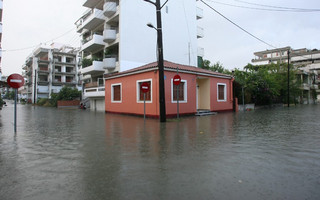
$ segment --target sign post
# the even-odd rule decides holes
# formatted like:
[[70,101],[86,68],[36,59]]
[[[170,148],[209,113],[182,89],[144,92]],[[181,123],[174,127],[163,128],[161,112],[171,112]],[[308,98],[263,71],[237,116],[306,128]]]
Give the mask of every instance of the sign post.
[[17,132],[17,100],[18,88],[19,88],[24,85],[24,79],[21,75],[17,74],[12,74],[8,77],[7,82],[10,87],[14,88],[15,92],[14,103],[14,132]]
[[173,79],[173,84],[177,86],[177,117],[179,120],[179,86],[181,82],[181,77],[177,74],[176,74]]
[[141,91],[142,93],[143,91],[144,99],[144,121],[146,118],[146,93],[150,91],[150,86],[147,82],[143,82],[140,87]]

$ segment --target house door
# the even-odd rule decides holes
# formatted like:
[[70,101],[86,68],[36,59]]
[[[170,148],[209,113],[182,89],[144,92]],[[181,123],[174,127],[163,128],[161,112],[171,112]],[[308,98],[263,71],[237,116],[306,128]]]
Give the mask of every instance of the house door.
[[196,102],[197,106],[197,110],[210,110],[210,79],[205,77],[198,77],[197,81]]

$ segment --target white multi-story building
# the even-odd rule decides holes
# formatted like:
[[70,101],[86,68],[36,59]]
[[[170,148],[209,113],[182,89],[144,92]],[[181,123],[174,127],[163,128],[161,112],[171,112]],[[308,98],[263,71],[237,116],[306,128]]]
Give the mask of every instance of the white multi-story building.
[[306,104],[311,103],[315,98],[314,94],[318,95],[317,96],[317,100],[320,101],[320,92],[319,88],[320,80],[320,50],[316,49],[310,50],[305,48],[299,49],[292,49],[290,46],[286,47],[268,50],[257,52],[254,53],[256,59],[252,59],[252,63],[255,65],[263,65],[273,63],[288,63],[288,51],[289,53],[289,60],[292,65],[299,71],[297,74],[297,79],[301,84],[301,94],[298,99],[300,103]]
[[38,99],[43,98],[50,98],[52,93],[58,93],[63,86],[68,86],[82,90],[78,72],[78,61],[77,57],[78,53],[78,50],[72,47],[55,43],[54,43],[49,47],[41,46],[35,49],[32,53],[26,60],[23,66],[24,74],[26,82],[25,93],[27,94],[21,94],[27,96],[28,103],[36,103]]
[[[120,0],[86,0],[83,5],[87,10],[76,23],[78,33],[80,33],[82,41],[81,51],[82,59],[81,78],[84,84],[84,96],[90,99],[90,107],[94,110],[104,110],[104,97],[105,93],[104,89],[103,74],[108,73],[115,73],[127,70],[153,62],[157,60],[157,31],[147,26],[148,22],[152,24],[156,27],[156,10],[154,5],[142,0],[132,0],[128,1]],[[198,56],[203,57],[204,52],[203,48],[198,47],[197,39],[203,37],[203,29],[197,25],[197,20],[203,18],[203,10],[197,7],[197,0],[175,0],[169,1],[161,9],[162,19],[163,45],[164,59],[173,62],[186,65],[197,66]],[[167,1],[162,0],[162,5]]]

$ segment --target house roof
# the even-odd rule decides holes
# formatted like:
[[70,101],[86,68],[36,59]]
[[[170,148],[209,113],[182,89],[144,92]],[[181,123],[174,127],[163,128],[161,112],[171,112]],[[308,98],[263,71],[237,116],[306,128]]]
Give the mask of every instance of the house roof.
[[[164,70],[167,71],[177,71],[177,69],[181,72],[194,74],[206,76],[210,76],[222,78],[230,79],[233,77],[232,76],[204,69],[192,66],[188,66],[175,63],[167,61],[164,61]],[[153,62],[142,66],[125,71],[117,73],[110,74],[106,74],[105,73],[104,78],[108,79],[112,79],[124,76],[128,76],[129,75],[142,73],[148,71],[154,70],[154,69],[158,70],[158,66],[157,62]]]

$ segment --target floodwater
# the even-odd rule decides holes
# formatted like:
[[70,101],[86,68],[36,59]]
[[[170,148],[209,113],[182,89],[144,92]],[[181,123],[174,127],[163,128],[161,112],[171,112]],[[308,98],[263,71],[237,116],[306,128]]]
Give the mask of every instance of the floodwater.
[[162,124],[153,118],[145,121],[140,117],[117,115],[78,110],[69,110],[22,105],[18,105],[17,134],[13,130],[13,104],[9,105],[0,111],[0,200],[51,200],[131,199],[146,200],[156,199],[224,199],[228,200],[237,199],[286,199],[290,200],[313,199],[320,199],[320,105],[309,105],[296,107],[259,110],[242,113],[222,113],[212,116],[182,118],[181,121],[171,120]]

